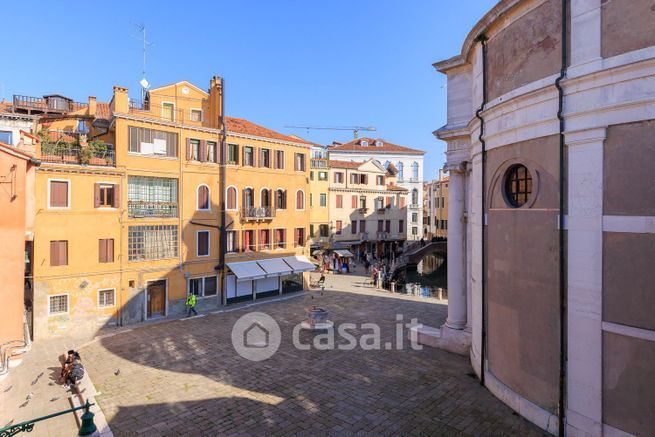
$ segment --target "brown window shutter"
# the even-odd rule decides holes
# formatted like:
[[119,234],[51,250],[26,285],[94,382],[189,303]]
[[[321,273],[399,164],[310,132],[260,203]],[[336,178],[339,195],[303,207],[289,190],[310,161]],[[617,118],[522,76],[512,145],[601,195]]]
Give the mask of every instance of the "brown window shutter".
[[107,240],[105,239],[99,239],[99,263],[103,263],[107,262],[106,257],[107,252],[106,245]]
[[186,158],[187,160],[191,160],[192,158],[192,150],[191,141],[188,137],[186,140]]
[[242,165],[246,165],[246,148],[244,145],[242,148]]
[[94,185],[94,208],[99,208],[101,204],[100,193],[100,184],[96,183]]
[[200,141],[199,150],[199,161],[204,162],[208,161],[207,160],[208,154],[207,144],[206,140],[202,140]]
[[59,262],[59,254],[58,241],[50,241],[50,265],[52,266],[56,266],[60,265]]
[[351,206],[353,208],[357,208],[357,197],[356,195],[352,195],[351,200],[352,198],[351,203],[352,201]]
[[113,198],[112,207],[117,208],[121,207],[120,206],[120,185],[116,184],[113,187]]
[[107,253],[106,258],[107,262],[113,262],[114,260],[114,239],[107,239],[106,248],[107,246]]
[[68,265],[67,254],[68,256],[67,249],[67,245],[68,241],[63,240],[65,241],[59,241],[59,258],[60,264],[58,265]]

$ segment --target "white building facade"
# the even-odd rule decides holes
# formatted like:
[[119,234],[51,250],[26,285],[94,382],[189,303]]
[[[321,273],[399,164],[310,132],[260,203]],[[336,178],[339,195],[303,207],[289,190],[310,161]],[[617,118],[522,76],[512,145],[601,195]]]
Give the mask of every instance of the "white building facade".
[[397,173],[397,185],[408,190],[407,199],[407,240],[419,240],[423,234],[423,197],[424,151],[397,145],[383,139],[365,138],[359,138],[346,143],[329,147],[329,160],[364,162],[372,158],[378,162],[386,169],[392,164]]
[[446,169],[450,175],[448,222],[448,320],[443,327],[422,332],[424,342],[469,355],[473,368],[486,387],[514,410],[553,435],[606,436],[655,435],[655,316],[655,274],[651,264],[655,256],[655,23],[653,0],[501,0],[469,33],[458,56],[435,64],[435,68],[448,77],[447,124],[435,133],[448,143]]

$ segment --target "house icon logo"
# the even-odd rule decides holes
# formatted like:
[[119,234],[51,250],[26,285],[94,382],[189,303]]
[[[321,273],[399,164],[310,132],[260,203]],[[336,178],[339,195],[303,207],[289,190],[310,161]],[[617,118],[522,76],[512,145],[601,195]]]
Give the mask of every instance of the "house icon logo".
[[255,361],[261,361],[269,358],[276,352],[280,345],[281,341],[281,334],[279,326],[275,320],[267,314],[262,312],[252,312],[246,314],[239,318],[233,327],[231,337],[233,346],[237,353],[248,360]]

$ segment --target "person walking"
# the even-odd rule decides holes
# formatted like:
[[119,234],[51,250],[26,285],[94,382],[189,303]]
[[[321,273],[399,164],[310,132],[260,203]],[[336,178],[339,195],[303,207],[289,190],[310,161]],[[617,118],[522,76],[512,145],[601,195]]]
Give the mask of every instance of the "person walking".
[[197,316],[198,314],[195,309],[196,303],[197,303],[197,299],[195,294],[191,293],[188,298],[186,302],[187,307],[188,305],[187,317],[190,317],[192,312]]

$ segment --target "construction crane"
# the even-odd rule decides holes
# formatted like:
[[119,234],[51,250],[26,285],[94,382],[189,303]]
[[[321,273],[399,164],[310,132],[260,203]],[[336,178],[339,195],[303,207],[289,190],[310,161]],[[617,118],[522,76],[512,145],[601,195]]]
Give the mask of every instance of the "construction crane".
[[290,126],[285,126],[285,128],[303,129],[310,130],[348,130],[353,132],[355,140],[356,138],[357,140],[359,131],[376,131],[377,129],[371,126],[367,127],[357,126],[301,126],[294,125]]

